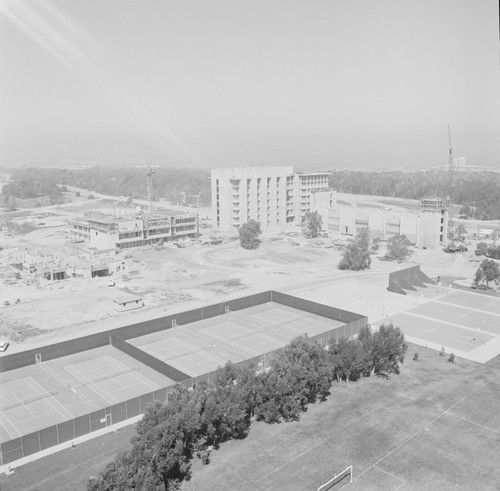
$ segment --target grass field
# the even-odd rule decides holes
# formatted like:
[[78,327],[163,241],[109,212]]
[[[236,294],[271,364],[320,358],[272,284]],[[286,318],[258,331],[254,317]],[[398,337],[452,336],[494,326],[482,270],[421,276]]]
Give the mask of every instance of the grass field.
[[[298,423],[284,423],[276,425],[254,423],[246,440],[226,442],[212,456],[212,462],[206,467],[194,461],[192,479],[182,486],[183,491],[204,490],[312,490],[335,473],[352,464],[355,482],[345,490],[441,490],[454,489],[489,490],[498,489],[500,444],[500,357],[484,365],[458,358],[453,364],[433,350],[411,345],[400,376],[393,376],[388,380],[371,377],[352,384],[333,385],[332,394],[326,402],[311,406]],[[19,468],[10,476],[0,476],[2,491],[50,489],[54,491],[85,489],[87,479],[112,458],[113,448],[122,448],[132,429],[121,430]],[[419,352],[419,362],[411,360],[415,351]]]
[[[453,364],[433,350],[412,346],[401,374],[386,380],[372,377],[347,385],[334,386],[329,401],[312,406],[299,422],[274,425],[255,423],[245,441],[230,441],[213,453],[211,465],[194,464],[192,480],[183,484],[183,491],[222,489],[241,490],[314,490],[324,480],[352,463],[354,483],[345,489],[370,490],[414,489],[419,490],[472,489],[497,490],[500,477],[498,458],[500,450],[500,363],[484,365],[458,358]],[[414,351],[419,352],[419,362],[412,361]]]

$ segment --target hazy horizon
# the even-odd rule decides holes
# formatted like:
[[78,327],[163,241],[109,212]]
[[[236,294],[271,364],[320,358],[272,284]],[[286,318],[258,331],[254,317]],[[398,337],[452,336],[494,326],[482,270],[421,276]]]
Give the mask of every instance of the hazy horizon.
[[465,0],[360,0],[272,1],[191,1],[55,0],[42,1],[4,0],[0,5],[0,61],[3,68],[0,78],[0,167],[141,164],[151,154],[154,165],[205,167],[264,165],[292,165],[297,168],[425,169],[448,163],[448,125],[451,125],[454,157],[465,156],[467,163],[500,167],[500,58],[498,24],[499,13],[497,1],[469,2]]

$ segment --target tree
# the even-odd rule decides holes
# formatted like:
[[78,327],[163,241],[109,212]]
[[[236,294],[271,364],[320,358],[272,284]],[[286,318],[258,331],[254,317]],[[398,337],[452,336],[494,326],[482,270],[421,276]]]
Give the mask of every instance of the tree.
[[[371,348],[369,354],[369,367],[371,372],[374,373],[387,375],[391,373],[400,374],[399,364],[403,364],[408,347],[406,343],[404,335],[399,328],[395,327],[390,322],[388,325],[382,324],[377,331],[373,333],[371,341]],[[367,335],[365,339],[369,339]]]
[[461,206],[460,211],[460,215],[469,216],[471,215],[471,208],[469,204],[465,204]]
[[476,247],[476,249],[474,253],[477,256],[486,256],[488,253],[488,245],[484,242],[479,242]]
[[334,348],[333,363],[333,368],[338,384],[344,377],[347,383],[360,377],[365,370],[367,354],[363,345],[357,338],[352,340],[344,337],[339,340],[338,345]]
[[243,248],[248,249],[255,249],[259,247],[260,242],[259,236],[261,233],[260,223],[252,219],[239,227],[239,232],[240,244]]
[[10,211],[16,211],[17,209],[17,205],[16,200],[14,196],[10,196],[8,199],[7,204],[7,210]]
[[347,246],[343,257],[339,263],[338,267],[342,270],[354,270],[356,271],[370,268],[371,260],[369,249],[370,241],[369,229],[367,227],[360,230],[360,231],[352,241]]
[[474,282],[476,286],[482,286],[488,288],[490,283],[491,282],[500,283],[500,269],[498,264],[495,260],[491,259],[484,259],[481,263],[475,275]]
[[322,222],[322,218],[320,214],[316,211],[313,212],[309,211],[303,216],[302,223],[304,227],[304,236],[314,238],[318,237],[321,230]]
[[453,229],[450,229],[448,233],[448,237],[449,241],[453,244],[454,243],[464,244],[467,236],[467,231],[464,225],[463,224],[459,224],[457,228]]
[[389,239],[387,248],[387,252],[384,258],[390,261],[396,261],[401,262],[406,260],[411,256],[412,252],[409,248],[411,244],[405,235],[397,234]]

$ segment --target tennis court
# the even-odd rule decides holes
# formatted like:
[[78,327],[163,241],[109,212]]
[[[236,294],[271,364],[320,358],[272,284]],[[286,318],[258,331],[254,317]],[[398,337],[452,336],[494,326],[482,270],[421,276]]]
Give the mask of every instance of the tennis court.
[[74,416],[54,397],[58,391],[47,391],[33,377],[27,377],[6,383],[0,385],[0,442],[15,438],[44,426],[58,423]]
[[141,344],[140,348],[146,352],[164,361],[170,360],[186,354],[198,351],[204,348],[205,345],[202,341],[194,339],[191,341],[186,341],[174,336],[169,336],[165,339],[155,340],[154,342],[150,342],[146,344]]
[[493,313],[500,315],[500,299],[490,296],[471,292],[459,291],[455,291],[453,294],[440,298],[440,301],[454,305],[460,305],[458,306],[466,305],[471,308]]
[[236,363],[283,348],[294,338],[306,333],[310,336],[315,336],[332,330],[343,325],[343,323],[286,306],[273,303],[267,303],[238,311],[225,310],[221,315],[190,324],[132,339],[129,342],[144,351],[192,377],[200,376],[214,371],[228,361]]
[[223,366],[228,360],[220,357],[207,351],[197,351],[199,352],[189,353],[169,361],[168,364],[181,371],[188,374],[192,377],[199,376],[217,370],[217,368]]
[[[424,345],[444,346],[448,350],[453,350],[458,355],[484,362],[498,354],[496,347],[500,347],[500,298],[482,294],[433,285],[431,289],[441,293],[429,300],[419,300],[419,305],[408,310],[391,316],[390,320],[415,342]],[[426,288],[417,288],[417,292],[409,294],[421,299]],[[379,326],[383,321],[376,322]]]
[[256,356],[267,351],[274,351],[286,345],[287,343],[269,336],[263,333],[253,333],[248,336],[239,339],[235,339],[229,342],[230,345],[248,353],[249,353],[250,357]]
[[456,324],[474,329],[481,328],[479,329],[484,330],[500,336],[500,314],[498,315],[478,311],[478,310],[442,302],[441,300],[425,304],[409,310],[408,312]]
[[458,326],[433,320],[426,319],[405,313],[399,313],[391,317],[392,322],[397,326],[408,336],[421,339],[440,346],[444,346],[465,352],[469,352],[483,345],[494,338],[494,336],[489,335],[482,331],[478,332],[469,329],[465,329]]
[[200,330],[199,332],[205,335],[220,341],[227,341],[243,337],[250,335],[253,331],[252,329],[238,323],[233,320],[233,322],[223,322],[217,325],[208,327]]
[[34,432],[40,429],[59,424],[88,413],[173,384],[174,382],[110,346],[39,363],[0,374],[0,442],[5,442]]
[[114,404],[151,391],[159,389],[160,386],[141,375],[139,367],[130,367],[109,356],[103,356],[99,358],[71,365],[64,367],[65,371],[69,373],[85,386],[110,404]]

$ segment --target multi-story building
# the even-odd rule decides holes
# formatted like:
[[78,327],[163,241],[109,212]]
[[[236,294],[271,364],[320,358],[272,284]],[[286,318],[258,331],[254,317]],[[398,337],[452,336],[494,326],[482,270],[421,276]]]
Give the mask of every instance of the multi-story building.
[[218,230],[231,231],[252,219],[260,223],[262,231],[285,229],[287,225],[294,223],[300,223],[306,212],[311,210],[311,192],[328,190],[328,173],[294,173],[292,166],[225,168],[211,169],[213,227]]
[[427,198],[420,201],[419,241],[416,243],[420,246],[426,248],[433,248],[443,244],[447,241],[448,227],[448,211],[450,207],[449,199],[436,198]]
[[89,246],[101,250],[108,250],[112,249],[121,250],[183,239],[198,236],[199,228],[198,215],[187,213],[158,211],[153,214],[147,214],[143,216],[135,216],[117,217],[104,215],[69,221],[69,235],[76,239],[83,240],[89,243]]

